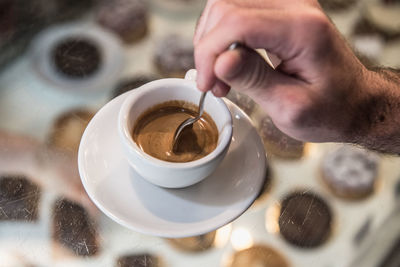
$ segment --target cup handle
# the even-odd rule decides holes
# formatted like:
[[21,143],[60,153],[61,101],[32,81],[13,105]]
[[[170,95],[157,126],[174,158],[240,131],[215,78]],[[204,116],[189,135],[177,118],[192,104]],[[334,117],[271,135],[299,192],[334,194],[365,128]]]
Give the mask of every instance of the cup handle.
[[191,69],[187,71],[185,75],[185,78],[183,79],[191,81],[196,81],[197,75],[197,70],[195,69]]

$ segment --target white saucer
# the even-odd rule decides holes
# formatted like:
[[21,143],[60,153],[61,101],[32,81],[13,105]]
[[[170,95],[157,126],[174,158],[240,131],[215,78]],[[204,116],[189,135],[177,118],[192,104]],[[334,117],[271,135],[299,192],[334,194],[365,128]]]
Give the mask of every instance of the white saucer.
[[116,222],[133,230],[146,234],[164,237],[175,238],[199,235],[216,229],[230,222],[245,212],[258,195],[262,187],[266,172],[266,158],[262,142],[250,120],[238,107],[228,100],[226,101],[233,117],[233,135],[231,144],[228,152],[221,164],[213,174],[198,184],[182,189],[167,189],[156,186],[148,182],[141,177],[129,166],[124,157],[118,134],[117,121],[119,110],[123,101],[131,91],[114,99],[103,107],[95,116],[89,124],[81,140],[78,162],[81,179],[87,193],[100,210]]
[[[124,58],[122,51],[123,49],[120,40],[111,33],[94,24],[88,23],[66,23],[52,26],[42,31],[33,41],[31,47],[32,62],[34,71],[41,77],[57,87],[80,92],[96,92],[108,90],[114,84],[122,69]],[[101,53],[102,61],[98,71],[84,78],[76,79],[63,75],[55,69],[51,52],[58,43],[69,38],[81,38],[86,39],[92,42],[97,46]]]

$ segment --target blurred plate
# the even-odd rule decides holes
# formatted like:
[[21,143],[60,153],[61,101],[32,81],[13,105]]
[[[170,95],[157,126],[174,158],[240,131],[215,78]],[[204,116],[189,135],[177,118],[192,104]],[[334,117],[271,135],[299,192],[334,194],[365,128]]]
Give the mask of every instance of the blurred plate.
[[234,131],[229,151],[221,164],[213,174],[198,184],[182,189],[168,189],[159,187],[149,183],[134,171],[125,160],[119,138],[117,126],[117,119],[120,107],[127,95],[134,92],[130,91],[114,99],[102,108],[95,116],[89,124],[82,138],[79,153],[79,170],[83,184],[89,196],[93,201],[105,214],[118,223],[131,229],[146,234],[174,238],[199,235],[216,229],[230,222],[242,214],[254,201],[261,190],[266,173],[266,158],[262,142],[250,120],[237,106],[227,100],[227,104],[232,114]]
[[[84,92],[101,92],[105,90],[109,90],[117,80],[122,69],[124,60],[123,53],[123,49],[121,43],[118,38],[111,33],[91,23],[70,23],[57,25],[50,27],[41,32],[34,40],[30,51],[32,59],[33,68],[36,73],[47,82],[56,87],[73,91]],[[54,67],[52,51],[57,44],[62,41],[71,38],[75,38],[88,40],[99,48],[102,58],[100,68],[94,73],[85,77],[75,79],[62,74]]]

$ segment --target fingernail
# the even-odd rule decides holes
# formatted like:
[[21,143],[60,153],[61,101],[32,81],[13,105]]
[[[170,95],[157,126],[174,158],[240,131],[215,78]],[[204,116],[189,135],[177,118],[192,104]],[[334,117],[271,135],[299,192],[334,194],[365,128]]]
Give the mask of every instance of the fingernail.
[[219,87],[215,85],[214,85],[212,89],[211,88],[212,93],[216,96],[219,96],[221,93],[221,91]]

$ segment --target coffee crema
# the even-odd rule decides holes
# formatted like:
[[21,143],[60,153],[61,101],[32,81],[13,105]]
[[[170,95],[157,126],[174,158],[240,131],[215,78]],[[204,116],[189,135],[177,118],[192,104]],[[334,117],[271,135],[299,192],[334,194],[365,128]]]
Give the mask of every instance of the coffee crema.
[[173,100],[159,104],[145,111],[137,120],[133,128],[133,138],[137,145],[146,153],[158,159],[170,162],[190,162],[201,158],[209,154],[216,148],[218,140],[218,130],[216,125],[212,118],[205,112],[199,120],[190,127],[186,127],[181,134],[175,147],[173,147],[173,139],[175,131],[182,122],[187,119],[197,115],[198,106],[184,101]]

